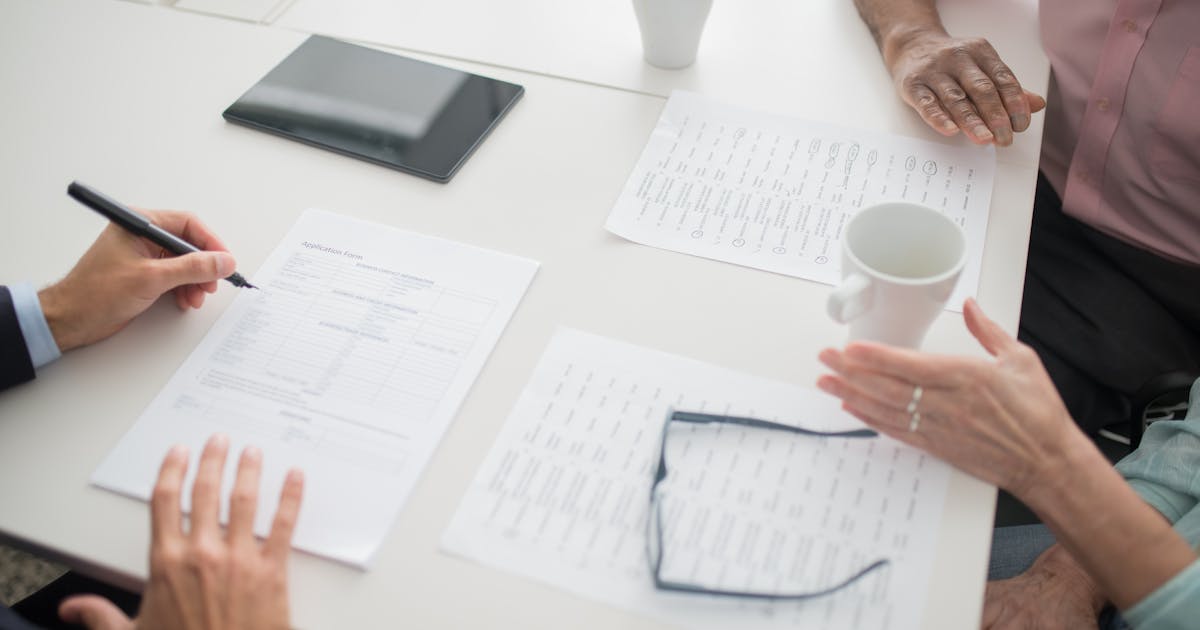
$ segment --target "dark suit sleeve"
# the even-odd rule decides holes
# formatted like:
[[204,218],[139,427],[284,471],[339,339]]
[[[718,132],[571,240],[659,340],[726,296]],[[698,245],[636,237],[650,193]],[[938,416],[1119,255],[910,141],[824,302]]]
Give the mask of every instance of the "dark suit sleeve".
[[0,286],[0,391],[33,379],[35,372],[25,340],[19,326],[11,295],[6,286]]
[[27,622],[7,607],[0,606],[0,629],[5,630],[38,630],[37,627]]

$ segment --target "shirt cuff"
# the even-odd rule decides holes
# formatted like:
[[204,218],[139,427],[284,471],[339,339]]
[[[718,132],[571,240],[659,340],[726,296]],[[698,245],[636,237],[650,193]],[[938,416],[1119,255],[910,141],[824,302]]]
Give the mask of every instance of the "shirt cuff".
[[1197,611],[1200,605],[1200,560],[1197,560],[1129,609],[1122,612],[1122,617],[1134,628],[1151,627],[1169,630],[1194,628]]
[[25,340],[33,367],[37,369],[59,358],[61,354],[41,308],[37,293],[29,283],[19,283],[8,287],[19,327]]

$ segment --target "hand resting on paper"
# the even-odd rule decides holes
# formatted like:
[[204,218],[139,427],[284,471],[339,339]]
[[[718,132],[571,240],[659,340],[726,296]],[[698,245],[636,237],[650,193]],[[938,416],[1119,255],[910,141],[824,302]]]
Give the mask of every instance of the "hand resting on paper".
[[913,34],[892,49],[890,57],[885,53],[885,60],[892,74],[900,97],[921,116],[930,127],[944,135],[954,135],[961,129],[971,141],[977,144],[1012,145],[1013,133],[1028,129],[1032,114],[1044,109],[1046,103],[1043,97],[1024,89],[987,40],[972,38],[955,38],[943,33],[921,32]]
[[173,290],[179,309],[198,308],[204,303],[205,294],[216,292],[218,280],[235,272],[235,261],[218,237],[190,213],[171,211],[143,211],[155,224],[207,251],[180,256],[169,255],[163,258],[163,249],[112,224],[107,225],[65,278],[39,292],[39,301],[58,347],[62,352],[99,341],[117,332],[152,305],[162,294]]
[[1015,75],[988,41],[978,38],[952,37],[944,29],[933,2],[896,2],[889,0],[855,0],[859,13],[872,32],[901,99],[916,111],[931,128],[944,135],[953,135],[962,130],[973,143],[1007,146],[1013,142],[1013,133],[1027,130],[1032,114],[1045,108],[1046,102],[1040,95],[1024,90]]
[[179,503],[188,462],[187,448],[175,446],[164,459],[151,501],[151,525],[150,574],[137,617],[130,620],[110,601],[95,595],[76,596],[63,601],[58,612],[65,621],[97,629],[165,628],[180,629],[284,629],[289,627],[287,567],[293,530],[299,514],[304,480],[299,470],[289,471],[269,535],[261,545],[253,534],[263,453],[251,446],[242,452],[230,500],[229,525],[223,534],[219,523],[221,475],[229,448],[229,438],[217,434],[208,441],[201,458],[192,492],[191,526],[185,531]]

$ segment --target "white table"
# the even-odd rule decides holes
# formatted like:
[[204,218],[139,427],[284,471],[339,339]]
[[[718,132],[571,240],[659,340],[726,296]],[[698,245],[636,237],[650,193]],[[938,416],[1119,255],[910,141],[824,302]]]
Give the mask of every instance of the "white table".
[[[0,120],[0,282],[49,283],[66,271],[102,227],[102,221],[65,196],[66,183],[77,178],[139,206],[191,208],[219,232],[239,258],[239,268],[252,273],[303,209],[312,206],[541,260],[543,267],[368,573],[298,553],[291,564],[293,619],[301,627],[559,627],[566,621],[585,627],[658,627],[645,619],[438,552],[437,541],[555,327],[561,324],[776,379],[811,385],[820,372],[815,353],[845,335],[824,314],[825,285],[632,244],[607,233],[601,227],[664,102],[657,96],[464,62],[439,61],[526,85],[526,96],[446,186],[227,124],[219,113],[304,38],[296,32],[128,3],[73,0],[4,0],[0,5],[0,85],[5,86],[5,114]],[[146,576],[148,514],[144,504],[88,486],[88,477],[217,318],[234,293],[224,286],[204,309],[182,315],[163,302],[112,339],[78,351],[41,371],[37,379],[0,396],[0,538],[131,587]],[[959,474],[952,478],[923,628],[964,628],[978,624],[995,489]],[[1016,329],[1037,164],[1002,159],[998,172],[979,302],[1009,330]],[[979,353],[957,315],[947,312],[934,324],[927,346],[934,351]],[[898,117],[891,99],[869,99],[877,123]]]
[[[882,129],[917,136],[928,135],[923,122],[898,101],[868,30],[857,14],[853,0],[716,0],[705,26],[696,64],[682,70],[661,70],[645,63],[636,19],[630,0],[587,2],[554,0],[283,0],[178,0],[173,7],[265,23],[290,29],[516,69],[662,96],[674,89],[686,89],[756,107],[851,126]],[[1050,67],[1037,41],[1037,0],[942,0],[937,4],[948,30],[957,35],[987,37],[1028,89],[1045,93]],[[1003,159],[1022,165],[1037,165],[1040,147],[1039,126],[1002,153]]]

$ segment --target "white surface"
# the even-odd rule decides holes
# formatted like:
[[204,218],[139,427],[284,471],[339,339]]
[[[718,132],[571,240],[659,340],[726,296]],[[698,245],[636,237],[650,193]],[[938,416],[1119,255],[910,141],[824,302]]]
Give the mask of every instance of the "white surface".
[[743,600],[656,591],[647,559],[649,488],[657,470],[663,421],[672,410],[752,417],[824,432],[863,429],[863,424],[839,409],[839,401],[815,390],[768,380],[574,330],[560,329],[554,336],[474,480],[444,538],[444,548],[480,562],[685,628],[882,628],[912,630],[920,627],[950,467],[889,438],[819,438],[766,429],[673,423],[665,450],[668,475],[659,486],[663,535],[662,579],[714,589],[768,593],[808,593],[831,588],[879,560],[890,561],[841,592],[809,601],[756,604]]
[[[525,70],[663,96],[678,88],[718,97],[736,96],[745,105],[848,126],[885,130],[916,137],[932,134],[912,110],[899,101],[866,26],[862,23],[851,0],[716,0],[707,21],[696,62],[684,70],[658,69],[644,62],[636,18],[630,0],[579,2],[556,0],[296,0],[275,23],[279,26]],[[988,38],[1026,88],[1044,94],[1049,76],[1048,64],[1037,42],[1037,0],[941,0],[937,5],[951,34]],[[1001,160],[1034,167],[1040,154],[1041,116],[1037,115],[1030,133],[1020,134],[1014,146],[1001,151]]]
[[[11,95],[0,123],[6,149],[0,153],[0,283],[26,279],[43,285],[61,277],[97,235],[103,221],[65,196],[66,184],[80,178],[133,205],[194,209],[225,240],[244,269],[257,269],[304,206],[350,209],[360,218],[533,258],[543,266],[367,573],[305,554],[293,554],[291,573],[293,621],[304,628],[509,626],[559,629],[565,621],[597,628],[655,628],[641,617],[442,554],[437,541],[555,327],[566,325],[780,381],[809,387],[819,374],[818,349],[841,342],[843,330],[823,315],[828,286],[633,244],[603,232],[602,225],[663,107],[664,99],[472,64],[449,64],[526,85],[528,92],[446,186],[222,122],[219,113],[301,42],[303,35],[125,2],[5,0],[0,11],[0,82]],[[88,486],[88,476],[204,336],[234,295],[223,286],[203,309],[181,314],[165,300],[113,338],[73,353],[41,371],[37,380],[0,394],[0,505],[0,535],[130,585],[146,576],[148,515],[145,504]],[[978,625],[995,494],[987,484],[952,474],[922,627],[957,629]],[[980,282],[980,304],[1007,329],[1016,330],[1037,166],[1009,161],[1001,155]],[[828,93],[874,128],[906,133],[883,72],[855,81],[861,92],[837,91],[846,81],[830,83]],[[943,313],[932,327],[926,348],[942,352],[981,353],[956,314]],[[802,29],[861,28],[842,3],[796,2],[793,6],[837,6],[837,17]],[[837,77],[829,56],[811,60],[812,78]],[[1008,3],[981,3],[979,30],[996,9]],[[844,46],[872,46],[864,33],[845,36]],[[1022,44],[1028,55],[1039,54],[1031,28]],[[851,61],[847,67],[863,71],[876,65]]]
[[676,91],[667,104],[605,225],[608,230],[636,242],[836,285],[841,278],[840,239],[844,225],[860,208],[886,201],[907,201],[938,209],[966,230],[969,255],[966,267],[950,301],[955,309],[977,292],[995,170],[994,150],[990,147],[950,146],[879,132],[842,128],[730,105],[687,92]]
[[[379,547],[533,278],[536,262],[316,210],[308,210],[286,234],[261,268],[249,276],[258,289],[243,290],[92,476],[93,484],[148,501],[163,455],[176,443],[188,445],[195,464],[209,435],[220,432],[230,436],[232,454],[251,444],[264,450],[262,491],[255,526],[256,534],[267,535],[288,468],[305,471],[305,499],[292,544],[297,548],[365,568]],[[236,457],[230,457],[224,473],[224,498],[228,498],[236,471]],[[189,488],[197,466],[191,466],[186,484]],[[190,510],[190,495],[185,493],[184,508]]]

